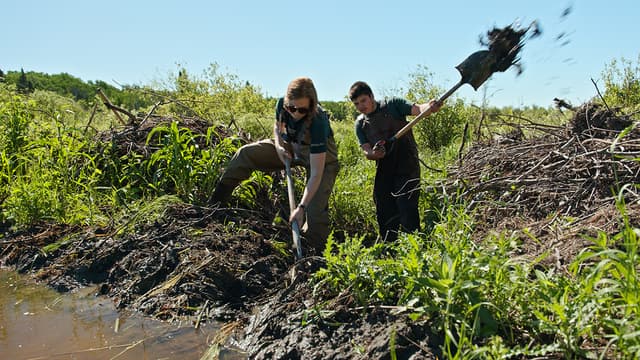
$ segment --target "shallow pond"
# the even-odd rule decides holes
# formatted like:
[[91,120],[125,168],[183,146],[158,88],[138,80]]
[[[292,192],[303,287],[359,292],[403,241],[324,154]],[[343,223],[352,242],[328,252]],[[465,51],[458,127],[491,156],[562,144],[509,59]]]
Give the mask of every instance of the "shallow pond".
[[[209,344],[218,329],[215,325],[203,325],[196,329],[192,323],[184,324],[170,324],[143,317],[139,315],[116,310],[110,299],[93,295],[95,291],[89,288],[70,294],[61,294],[16,273],[0,269],[0,359],[153,359],[200,359],[209,349]],[[220,359],[238,359],[238,353],[226,355],[220,352]]]

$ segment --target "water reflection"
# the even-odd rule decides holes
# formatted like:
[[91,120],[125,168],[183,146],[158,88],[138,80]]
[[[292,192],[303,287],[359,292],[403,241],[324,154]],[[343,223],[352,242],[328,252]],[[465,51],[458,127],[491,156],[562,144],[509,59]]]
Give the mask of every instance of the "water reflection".
[[216,327],[209,325],[201,325],[200,329],[195,329],[192,324],[169,324],[125,312],[118,312],[109,299],[94,296],[92,289],[84,289],[72,294],[61,294],[41,285],[37,285],[24,277],[12,272],[0,270],[0,359],[185,359],[198,359],[209,349],[208,342],[215,335]]

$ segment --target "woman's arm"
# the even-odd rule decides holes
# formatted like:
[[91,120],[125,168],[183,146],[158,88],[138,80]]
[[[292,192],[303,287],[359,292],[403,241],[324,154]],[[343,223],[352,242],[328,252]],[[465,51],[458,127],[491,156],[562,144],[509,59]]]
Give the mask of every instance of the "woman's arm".
[[[326,153],[322,153],[314,154],[310,154],[310,172],[308,180],[304,190],[304,192],[299,204],[304,206],[308,205],[316,193],[322,180],[326,157]],[[302,207],[298,206],[290,217],[290,221],[296,220],[300,225],[304,219],[304,210]]]
[[291,153],[290,155],[284,146],[284,141],[281,136],[280,127],[285,125],[277,120],[276,120],[274,124],[273,133],[274,138],[274,142],[277,154],[283,164],[285,163],[286,159],[291,159]]

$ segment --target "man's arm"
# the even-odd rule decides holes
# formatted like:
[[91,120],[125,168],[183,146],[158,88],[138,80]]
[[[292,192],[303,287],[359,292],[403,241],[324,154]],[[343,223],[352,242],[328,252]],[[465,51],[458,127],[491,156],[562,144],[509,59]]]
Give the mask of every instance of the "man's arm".
[[439,111],[442,105],[441,103],[434,99],[431,99],[428,103],[418,104],[414,104],[411,109],[411,114],[412,116],[416,116],[420,114],[425,111],[429,110],[429,112],[424,115],[428,115],[436,112]]
[[363,129],[362,128],[362,121],[358,118],[355,123],[355,129],[356,137],[365,156],[368,160],[377,160],[383,158],[385,155],[385,150],[384,146],[379,147],[377,146],[372,146],[367,138]]

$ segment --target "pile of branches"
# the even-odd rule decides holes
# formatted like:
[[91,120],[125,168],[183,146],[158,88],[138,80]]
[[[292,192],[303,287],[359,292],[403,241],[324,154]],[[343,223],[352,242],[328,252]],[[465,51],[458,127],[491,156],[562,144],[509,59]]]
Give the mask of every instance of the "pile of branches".
[[211,133],[214,138],[207,139],[208,132],[211,125],[207,120],[195,117],[183,117],[151,116],[143,121],[136,123],[130,123],[122,127],[108,130],[97,134],[97,141],[108,144],[117,149],[118,155],[121,156],[131,152],[142,154],[147,157],[156,150],[157,144],[161,142],[158,135],[150,139],[149,134],[155,129],[159,127],[170,127],[172,123],[176,122],[179,129],[190,131],[193,136],[192,138],[200,148],[205,148],[208,141],[215,143],[226,137],[230,136],[229,129],[222,126],[217,126]]
[[578,108],[573,108],[574,116],[566,127],[548,127],[543,135],[524,140],[521,132],[516,136],[506,136],[475,144],[462,159],[458,167],[452,170],[443,187],[449,192],[460,194],[469,206],[480,211],[476,212],[486,227],[503,219],[516,216],[536,221],[552,216],[588,217],[604,205],[609,206],[619,198],[629,203],[638,199],[634,186],[640,173],[640,132],[630,116],[616,114],[619,110],[592,103],[587,103]]

